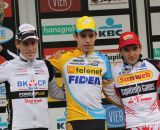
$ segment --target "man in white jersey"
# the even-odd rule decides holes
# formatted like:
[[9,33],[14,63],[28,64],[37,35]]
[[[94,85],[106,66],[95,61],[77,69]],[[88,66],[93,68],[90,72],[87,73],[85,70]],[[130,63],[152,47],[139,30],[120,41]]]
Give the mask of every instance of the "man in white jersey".
[[112,69],[112,75],[114,80],[114,84],[109,87],[104,88],[105,91],[107,96],[112,100],[116,101],[114,97],[115,97],[115,88],[120,96],[125,112],[125,122],[126,128],[130,128],[132,130],[159,130],[160,128],[160,114],[159,103],[158,105],[159,99],[158,90],[160,86],[160,60],[153,60],[141,59],[142,55],[141,54],[142,46],[138,37],[134,32],[125,32],[120,36],[119,43],[119,50],[123,60],[123,62],[121,63],[116,64]]
[[[54,71],[52,66],[49,61],[39,60],[36,59],[36,54],[38,47],[38,43],[39,39],[35,29],[32,25],[28,24],[23,24],[19,27],[19,31],[16,36],[16,46],[20,51],[20,57],[15,58],[4,63],[0,65],[0,83],[4,82],[8,82],[10,86],[7,89],[7,98],[10,99],[10,104],[12,108],[10,115],[11,119],[10,122],[11,126],[8,128],[11,130],[48,130],[50,127],[48,111],[48,91],[50,96],[58,99],[65,100],[65,95],[63,90],[57,87],[55,80]],[[3,49],[2,51],[1,53],[3,53]]]

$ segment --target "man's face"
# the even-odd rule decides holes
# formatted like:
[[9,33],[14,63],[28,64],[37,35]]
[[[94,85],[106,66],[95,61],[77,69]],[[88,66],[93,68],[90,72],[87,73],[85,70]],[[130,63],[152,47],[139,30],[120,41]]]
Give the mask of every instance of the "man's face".
[[74,37],[78,44],[77,47],[82,51],[85,53],[88,53],[94,49],[95,39],[96,41],[96,35],[97,35],[94,31],[90,30],[85,30],[80,33],[76,35],[75,33],[74,36]]
[[134,44],[132,45],[128,45],[122,48],[120,52],[124,59],[124,62],[131,65],[135,65],[138,61],[141,53],[141,49],[139,45]]
[[32,39],[28,39],[23,42],[16,43],[16,47],[19,49],[20,49],[21,54],[28,60],[33,60],[35,57],[37,51],[38,45],[38,40]]

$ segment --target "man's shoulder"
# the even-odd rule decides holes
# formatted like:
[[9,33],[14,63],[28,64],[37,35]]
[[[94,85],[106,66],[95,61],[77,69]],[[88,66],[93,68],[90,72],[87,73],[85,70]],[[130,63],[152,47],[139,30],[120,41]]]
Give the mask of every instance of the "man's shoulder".
[[75,50],[69,50],[71,51],[67,51],[63,52],[63,53],[60,57],[60,59],[65,61],[75,56],[76,53]]
[[154,62],[160,62],[160,60],[158,59],[145,58],[146,59],[142,59],[145,61]]
[[95,51],[96,54],[102,56],[108,56],[103,53],[99,51]]
[[75,54],[75,50],[71,50],[63,52],[62,56],[72,55],[74,52]]
[[95,51],[95,54],[103,59],[105,59],[109,60],[107,55],[101,52],[97,51]]
[[119,63],[113,63],[112,66],[113,69],[120,68],[118,69],[123,68],[123,63],[121,62],[117,62]]
[[160,71],[160,60],[156,59],[152,59],[146,58],[148,59],[144,59],[144,62],[148,62],[153,65]]
[[11,66],[13,66],[12,62],[10,61],[6,61],[1,64],[0,65],[0,69],[6,68],[7,69],[11,68]]

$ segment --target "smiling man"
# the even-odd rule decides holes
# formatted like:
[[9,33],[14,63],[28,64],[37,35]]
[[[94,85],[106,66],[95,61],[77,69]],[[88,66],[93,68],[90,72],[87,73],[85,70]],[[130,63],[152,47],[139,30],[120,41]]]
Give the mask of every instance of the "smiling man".
[[106,93],[108,94],[108,98],[112,100],[115,95],[114,91],[116,87],[119,94],[123,104],[125,112],[125,122],[126,128],[130,128],[132,130],[159,130],[160,128],[160,115],[159,102],[158,91],[160,87],[160,66],[159,68],[160,61],[158,60],[153,60],[141,59],[142,57],[141,53],[142,47],[142,46],[138,37],[134,32],[125,32],[120,36],[119,43],[119,50],[122,57],[123,63],[119,63],[113,67],[112,68],[114,83],[112,86],[105,88]]
[[67,111],[67,130],[105,130],[105,124],[106,114],[105,110],[102,105],[101,97],[102,87],[102,79],[110,80],[112,76],[111,77],[111,73],[110,64],[108,58],[104,55],[98,52],[94,52],[94,47],[97,35],[96,30],[96,24],[93,18],[86,16],[84,16],[77,19],[76,26],[75,34],[72,35],[77,43],[77,49],[73,50],[74,51],[67,52],[57,59],[51,57],[50,61],[54,67],[58,69],[62,74],[65,83],[66,89]]
[[20,51],[20,56],[15,56],[11,55],[1,48],[0,54],[5,57],[8,61],[0,65],[0,82],[8,82],[10,86],[7,87],[7,97],[9,101],[9,106],[10,112],[9,110],[10,119],[9,123],[10,125],[8,129],[11,130],[47,130],[50,128],[50,124],[48,112],[48,92],[51,97],[58,99],[65,100],[65,94],[63,90],[59,88],[56,84],[53,67],[48,61],[41,60],[37,60],[36,57],[38,46],[39,39],[35,29],[32,25],[28,24],[23,24],[19,26],[19,31],[16,36],[16,46]]

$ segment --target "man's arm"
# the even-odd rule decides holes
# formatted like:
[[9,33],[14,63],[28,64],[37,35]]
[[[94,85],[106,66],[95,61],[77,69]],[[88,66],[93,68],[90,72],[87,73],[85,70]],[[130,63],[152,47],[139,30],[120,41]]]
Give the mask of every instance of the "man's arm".
[[49,90],[48,88],[49,95],[50,97],[58,100],[65,100],[65,90],[62,88],[58,87],[54,76],[53,78],[49,83]]
[[1,64],[0,65],[0,83],[2,83],[6,81],[8,81],[8,77],[9,79],[8,74],[10,74],[9,64],[8,60],[7,62],[5,62]]
[[104,73],[102,82],[103,86],[103,89],[102,89],[105,96],[107,100],[113,104],[114,104],[120,107],[123,107],[120,96],[118,96],[116,90],[113,79],[112,78],[112,74],[110,62],[108,58],[109,57],[107,57],[104,55],[102,55],[102,59],[103,57],[105,64],[106,62],[106,70],[107,70],[105,74]]
[[6,60],[11,60],[18,57],[18,56],[8,50],[4,49],[0,44],[0,55]]
[[52,99],[53,98],[60,100],[65,100],[65,92],[63,88],[58,87],[56,82],[55,77],[54,75],[55,71],[53,68],[53,67],[49,61],[45,60],[45,62],[47,66],[49,74],[49,88],[48,89],[49,95]]
[[115,85],[114,84],[113,80],[109,81],[103,80],[103,92],[107,100],[113,104],[114,104],[122,108],[123,108],[123,106],[120,96],[117,94]]

